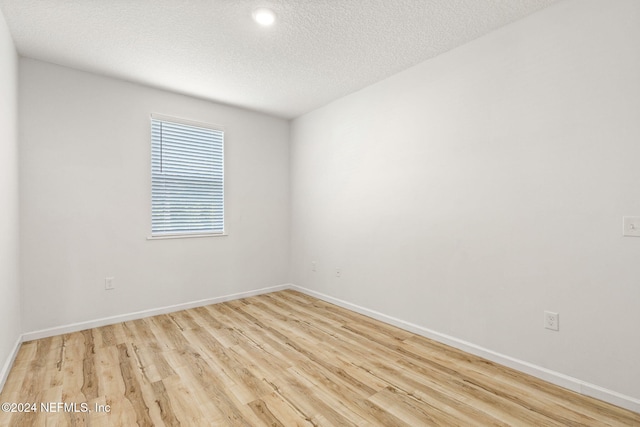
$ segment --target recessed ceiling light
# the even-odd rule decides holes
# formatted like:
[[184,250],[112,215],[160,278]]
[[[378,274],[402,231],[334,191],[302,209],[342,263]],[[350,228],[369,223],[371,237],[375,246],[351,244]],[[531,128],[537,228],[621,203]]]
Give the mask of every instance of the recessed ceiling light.
[[269,9],[265,8],[258,8],[253,11],[253,19],[259,24],[264,26],[268,26],[273,24],[275,20],[275,15],[273,11]]

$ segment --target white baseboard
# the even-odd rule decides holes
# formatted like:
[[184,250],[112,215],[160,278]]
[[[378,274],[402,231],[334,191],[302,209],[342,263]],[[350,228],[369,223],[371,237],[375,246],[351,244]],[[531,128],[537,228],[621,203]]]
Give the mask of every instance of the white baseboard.
[[640,400],[548,369],[514,358],[493,351],[457,338],[399,319],[384,314],[325,294],[292,284],[289,288],[364,315],[461,350],[528,374],[572,391],[601,400],[632,411],[640,413]]
[[322,300],[395,326],[500,364],[528,374],[584,395],[589,396],[640,413],[640,400],[527,362],[504,355],[463,340],[399,319],[384,314],[325,294],[292,284],[284,284],[276,286],[212,298],[104,318],[25,333],[19,337],[10,355],[0,372],[0,391],[2,390],[22,342],[59,335],[112,324],[213,304],[244,298],[287,289],[293,289]]
[[125,314],[113,316],[82,322],[24,333],[22,337],[22,342],[54,336],[118,323],[133,320],[174,312],[191,308],[214,304],[258,295],[282,290],[292,288],[289,284],[275,286],[223,296],[189,302]]
[[1,393],[6,382],[11,368],[17,356],[20,346],[23,341],[21,336],[19,336],[2,368],[0,371],[0,391]]

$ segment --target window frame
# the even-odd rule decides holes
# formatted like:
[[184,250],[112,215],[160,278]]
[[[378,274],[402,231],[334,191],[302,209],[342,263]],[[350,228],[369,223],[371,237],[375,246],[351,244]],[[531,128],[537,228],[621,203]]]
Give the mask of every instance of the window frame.
[[[225,140],[226,138],[224,126],[187,119],[156,113],[152,113],[149,117],[149,132],[150,156],[149,160],[150,168],[149,203],[149,233],[146,240],[177,239],[227,236],[226,227],[226,206],[225,177]],[[191,232],[187,231],[183,231],[160,233],[154,233],[153,228],[153,185],[154,181],[153,174],[153,121],[168,122],[174,124],[202,128],[222,132],[222,159],[221,163],[222,171],[222,231],[206,232],[197,231]]]

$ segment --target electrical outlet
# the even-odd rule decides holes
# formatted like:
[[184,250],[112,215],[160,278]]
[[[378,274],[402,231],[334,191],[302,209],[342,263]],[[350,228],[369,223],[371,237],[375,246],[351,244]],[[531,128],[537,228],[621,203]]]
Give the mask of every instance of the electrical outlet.
[[544,314],[544,327],[551,330],[555,331],[559,331],[559,314],[554,312],[549,311],[545,311]]
[[317,263],[316,261],[312,261],[311,264],[311,271],[315,272],[317,269]]
[[623,236],[627,236],[640,237],[640,217],[623,217]]
[[105,278],[105,290],[113,290],[115,289],[114,282],[114,278],[112,277],[109,277]]
[[341,270],[340,268],[336,268],[335,271],[335,276],[339,278],[340,276],[341,278]]

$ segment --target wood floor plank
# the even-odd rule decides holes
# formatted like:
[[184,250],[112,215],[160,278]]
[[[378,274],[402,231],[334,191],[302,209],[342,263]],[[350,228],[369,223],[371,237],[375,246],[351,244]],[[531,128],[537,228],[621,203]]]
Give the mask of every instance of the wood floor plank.
[[226,425],[222,414],[204,393],[200,392],[199,388],[196,383],[191,377],[191,372],[186,368],[181,368],[176,368],[176,375],[165,379],[162,382],[165,388],[174,412],[179,423],[186,426],[197,425],[205,425],[203,421],[207,420],[213,425]]
[[125,396],[126,385],[120,367],[120,362],[118,350],[115,344],[96,350],[96,374],[99,379],[98,389],[100,396],[104,396],[105,402],[111,409],[107,417],[110,425],[135,425],[136,421],[136,414],[133,405]]
[[135,370],[133,357],[129,349],[126,344],[118,344],[117,347],[120,370],[125,388],[125,397],[131,404],[134,409],[136,416],[136,423],[139,425],[153,425],[150,416],[148,402],[145,402],[142,392],[142,387],[134,372]]
[[179,426],[180,424],[178,420],[174,411],[173,406],[168,394],[165,386],[162,381],[157,381],[152,384],[153,391],[156,399],[156,402],[160,410],[161,419],[163,424],[168,427]]
[[[64,411],[0,413],[0,425],[5,426],[341,426],[426,426],[430,425],[473,426],[640,426],[640,415],[569,391],[521,373],[295,291],[282,291],[23,343],[0,396],[0,402],[60,402],[67,405]],[[89,412],[74,409],[87,404]]]
[[[309,427],[313,425],[306,417],[305,415],[283,400],[282,396],[273,392],[262,397],[260,405],[265,405],[267,409],[275,419],[278,422],[287,427],[292,426]],[[262,411],[262,407],[252,404],[252,409]],[[268,418],[267,420],[261,417],[262,421],[267,421],[267,425],[271,425]]]

